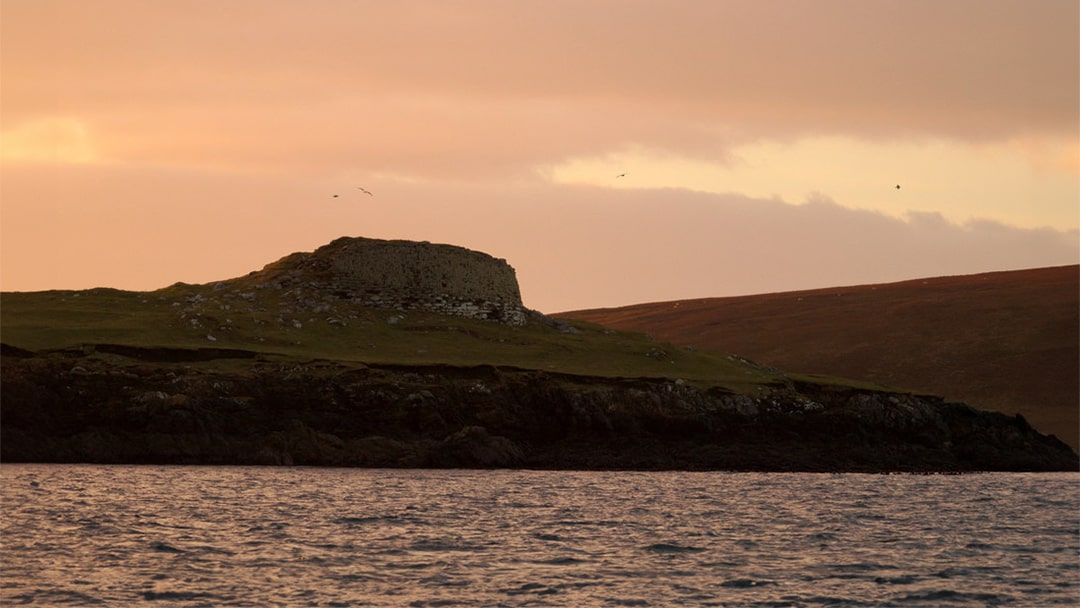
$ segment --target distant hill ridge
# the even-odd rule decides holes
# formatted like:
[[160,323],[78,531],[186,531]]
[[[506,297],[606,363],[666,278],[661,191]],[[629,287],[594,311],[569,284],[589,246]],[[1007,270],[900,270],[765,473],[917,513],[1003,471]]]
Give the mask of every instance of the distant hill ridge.
[[883,284],[840,287],[758,295],[649,303],[613,308],[564,312],[554,316],[589,321],[622,330],[641,331],[658,340],[731,352],[792,372],[813,373],[866,380],[908,390],[937,394],[985,409],[1022,414],[1039,430],[1056,435],[1075,449],[1080,442],[1080,265],[930,278]]

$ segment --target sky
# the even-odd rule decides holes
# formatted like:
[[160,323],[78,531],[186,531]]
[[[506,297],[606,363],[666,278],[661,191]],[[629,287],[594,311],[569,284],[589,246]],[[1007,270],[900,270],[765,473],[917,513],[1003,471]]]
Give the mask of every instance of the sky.
[[1080,7],[1075,0],[501,0],[183,0],[0,0],[0,290],[11,291],[105,287],[149,291],[180,281],[200,284],[244,275],[295,251],[310,251],[341,236],[420,240],[464,246],[506,259],[516,270],[525,306],[544,312],[795,290],[1080,263]]

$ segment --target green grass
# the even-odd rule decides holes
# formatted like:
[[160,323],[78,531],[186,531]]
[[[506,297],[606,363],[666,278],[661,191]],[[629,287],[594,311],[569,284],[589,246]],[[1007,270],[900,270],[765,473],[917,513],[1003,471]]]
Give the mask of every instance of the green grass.
[[245,284],[241,280],[215,285],[179,285],[153,292],[130,292],[108,289],[80,291],[14,292],[0,294],[0,341],[33,351],[71,348],[89,344],[116,344],[141,347],[242,349],[270,356],[378,364],[500,365],[579,375],[680,378],[700,386],[720,386],[736,392],[753,392],[766,385],[784,381],[784,375],[718,352],[688,349],[653,341],[641,333],[619,332],[585,322],[570,322],[571,332],[534,320],[521,327],[425,312],[362,308],[345,301],[320,300],[297,305],[299,295]]

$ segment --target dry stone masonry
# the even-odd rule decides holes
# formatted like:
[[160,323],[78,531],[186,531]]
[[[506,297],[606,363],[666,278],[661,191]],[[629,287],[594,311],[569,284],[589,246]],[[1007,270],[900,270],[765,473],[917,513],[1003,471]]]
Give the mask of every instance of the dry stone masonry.
[[512,325],[523,324],[527,317],[521,298],[515,271],[505,260],[457,246],[398,240],[381,240],[344,236],[310,253],[296,253],[268,266],[258,274],[264,279],[283,287],[299,282],[363,306],[401,310],[422,310],[471,318],[493,320]]

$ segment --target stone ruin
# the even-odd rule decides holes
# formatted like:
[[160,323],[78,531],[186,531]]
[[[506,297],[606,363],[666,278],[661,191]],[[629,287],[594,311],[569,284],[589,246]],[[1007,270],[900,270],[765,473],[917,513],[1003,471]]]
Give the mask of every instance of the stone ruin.
[[458,246],[399,240],[383,240],[354,237],[342,237],[310,253],[295,253],[268,266],[258,274],[262,280],[280,285],[301,282],[308,287],[331,293],[338,299],[348,299],[362,306],[400,310],[421,310],[476,319],[493,320],[512,325],[525,324],[528,312],[522,304],[515,271],[505,260]]

